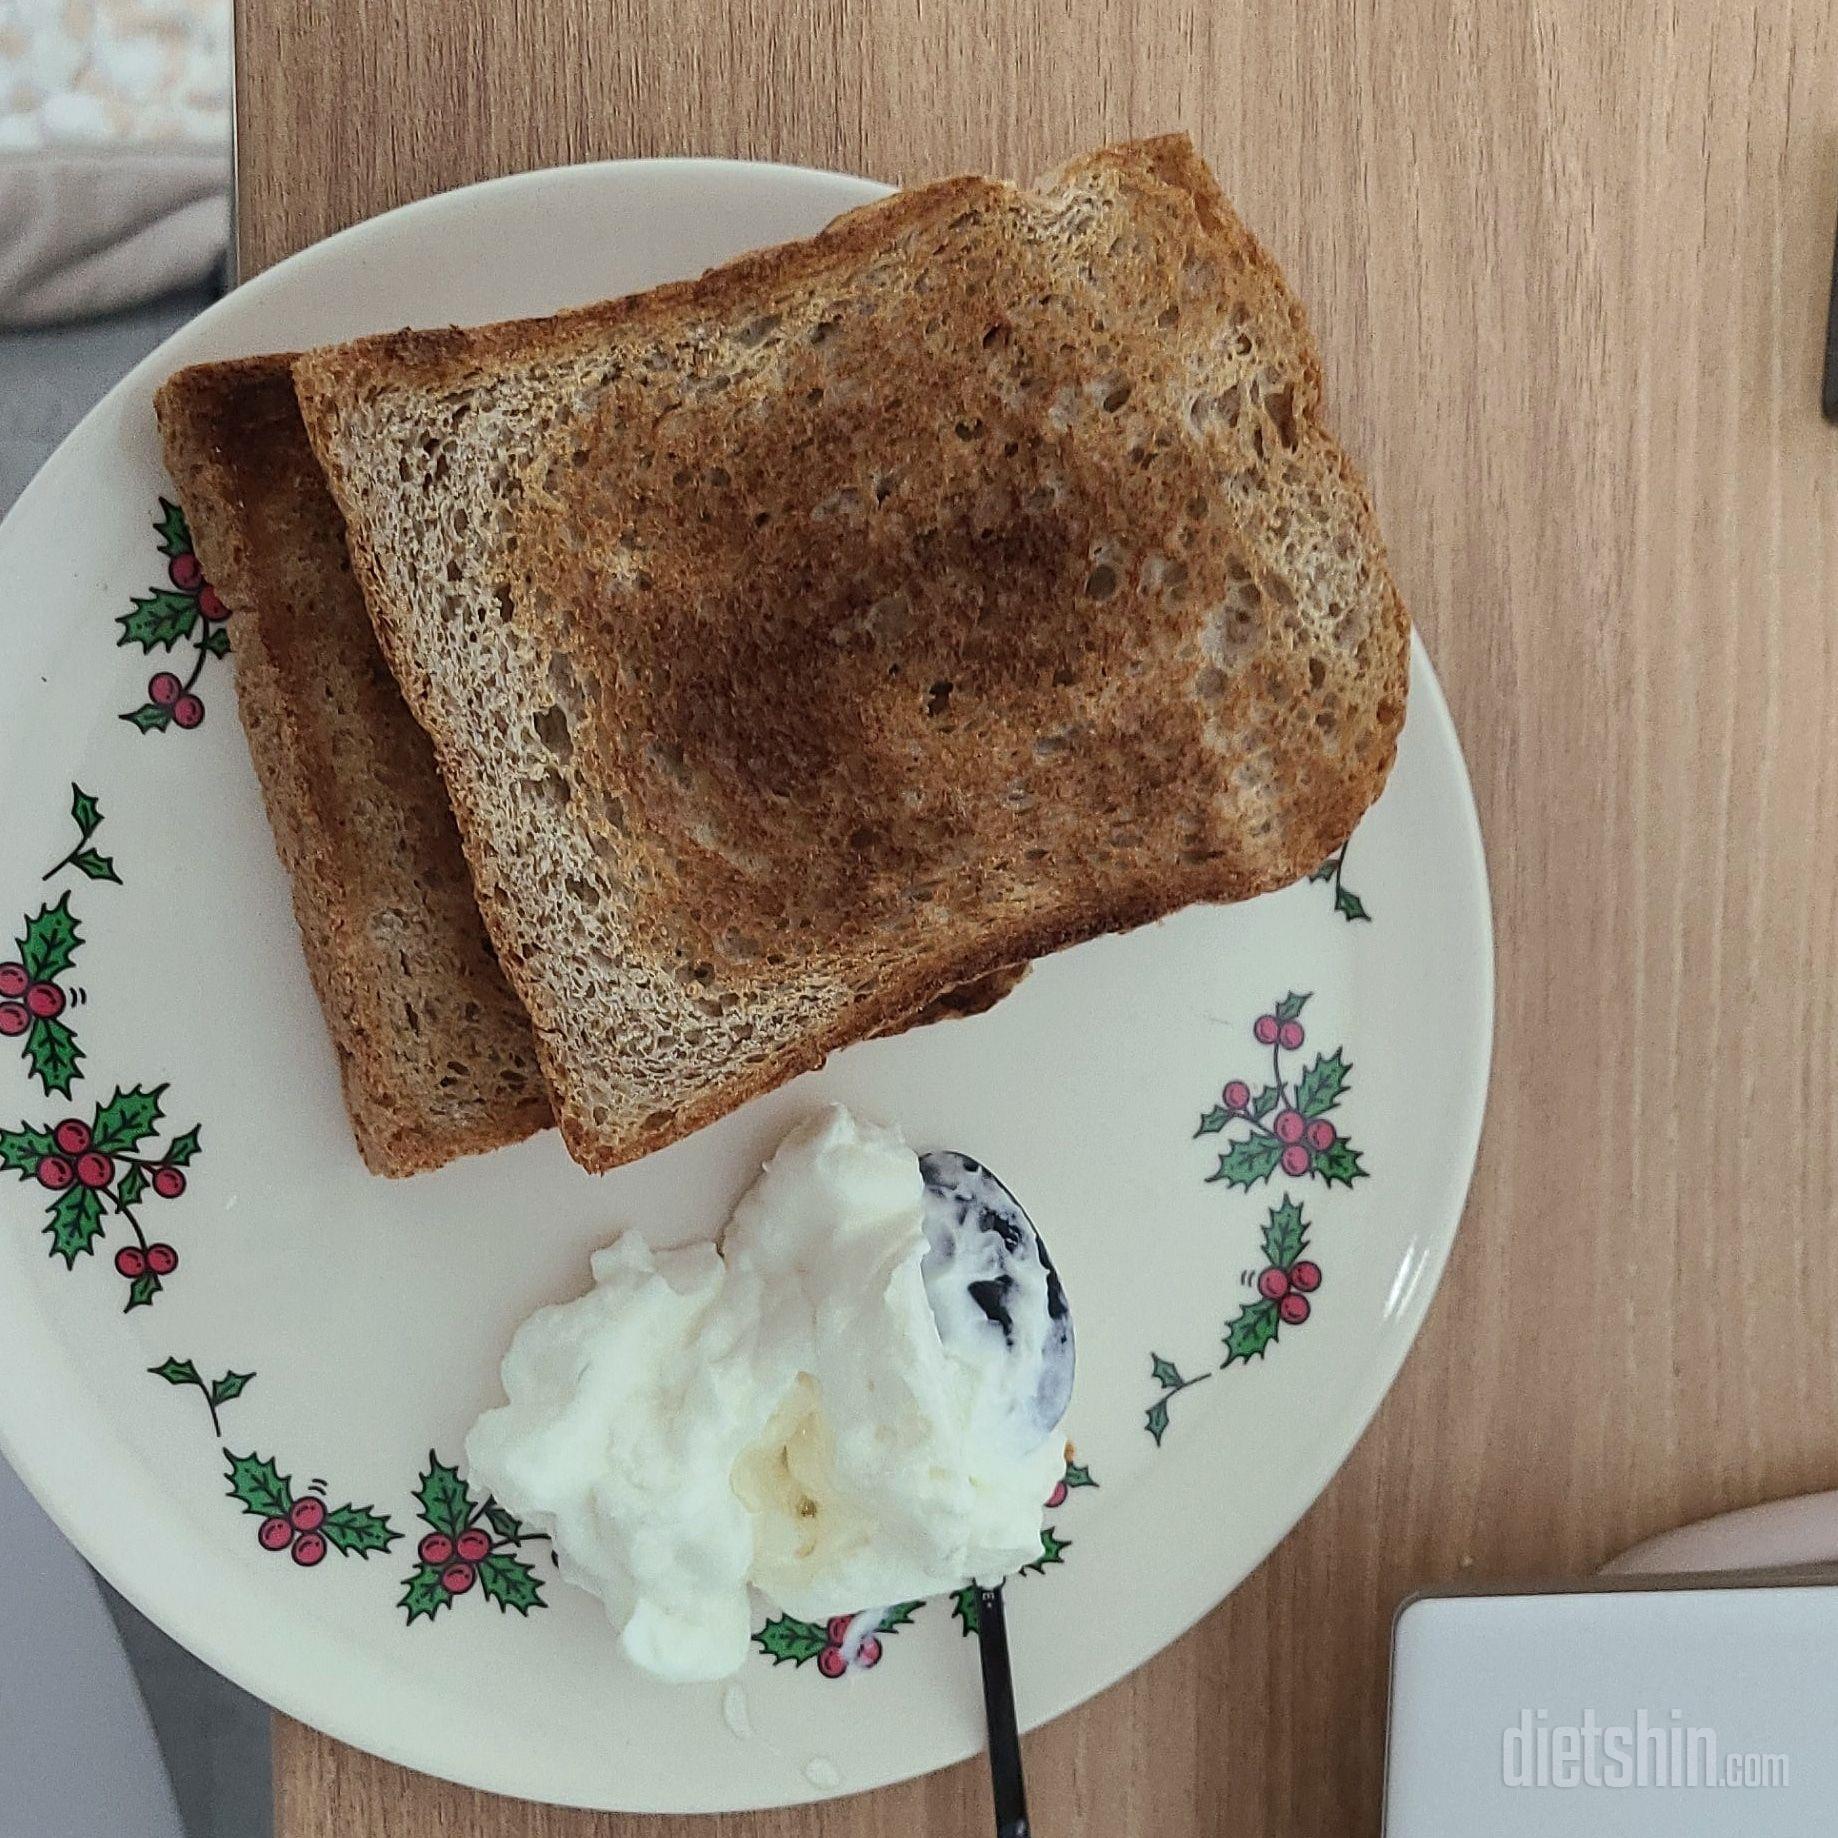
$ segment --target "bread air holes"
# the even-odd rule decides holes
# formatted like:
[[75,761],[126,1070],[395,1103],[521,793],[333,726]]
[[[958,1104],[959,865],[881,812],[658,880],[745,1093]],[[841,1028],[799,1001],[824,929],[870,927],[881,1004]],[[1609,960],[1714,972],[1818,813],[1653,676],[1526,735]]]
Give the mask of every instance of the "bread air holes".
[[926,695],[925,712],[929,718],[938,718],[947,713],[949,708],[954,686],[950,680],[939,680],[932,684]]
[[1104,413],[1117,413],[1129,402],[1132,391],[1130,381],[1119,373],[1114,372],[1096,380],[1090,387],[1093,396]]

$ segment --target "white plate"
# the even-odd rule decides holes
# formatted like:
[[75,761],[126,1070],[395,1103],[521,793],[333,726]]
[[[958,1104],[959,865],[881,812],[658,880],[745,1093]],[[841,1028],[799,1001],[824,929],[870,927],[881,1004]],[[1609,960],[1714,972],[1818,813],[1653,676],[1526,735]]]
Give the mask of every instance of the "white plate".
[[[118,620],[190,572],[170,523],[149,396],[178,365],[397,326],[537,312],[690,273],[747,247],[805,233],[879,191],[863,180],[763,166],[648,161],[529,174],[426,201],[339,235],[240,288],[142,364],[78,428],[0,528],[8,668],[0,684],[0,956],[18,921],[66,898],[82,939],[56,981],[83,1058],[72,1096],[46,1095],[15,1038],[0,1039],[0,1124],[93,1120],[117,1089],[162,1087],[162,1116],[134,1153],[156,1161],[176,1133],[202,1126],[183,1194],[131,1205],[149,1241],[176,1246],[181,1262],[143,1307],[112,1263],[135,1231],[108,1203],[94,1252],[67,1263],[39,1232],[58,1199],[30,1169],[0,1187],[0,1440],[22,1474],[92,1561],[145,1611],[211,1663],[290,1714],[403,1763],[500,1792],[617,1809],[756,1807],[877,1785],[965,1757],[982,1735],[975,1654],[947,1600],[885,1634],[878,1665],[827,1678],[795,1628],[770,1636],[804,1660],[753,1658],[734,1688],[666,1688],[628,1670],[595,1603],[555,1580],[542,1546],[496,1543],[473,1588],[409,1623],[428,1452],[454,1461],[512,1326],[535,1305],[579,1290],[589,1250],[629,1223],[675,1240],[709,1231],[782,1129],[827,1098],[990,1160],[1045,1229],[1079,1314],[1080,1379],[1069,1427],[1089,1479],[1047,1513],[1059,1559],[1010,1589],[1021,1710],[1029,1724],[1054,1716],[1146,1660],[1237,1584],[1316,1497],[1378,1404],[1419,1326],[1456,1228],[1478,1134],[1490,1051],[1491,939],[1485,872],[1463,761],[1422,651],[1394,779],[1352,844],[1343,882],[1316,880],[1237,909],[1202,909],[1047,960],[992,1014],[858,1047],[688,1141],[600,1180],[574,1169],[551,1136],[401,1184],[370,1178],[356,1158],[222,662],[192,594],[153,602],[135,623],[190,628],[170,652],[146,656]],[[1243,1188],[1207,1180],[1247,1122],[1195,1134],[1229,1079],[1293,1081],[1336,1052],[1354,1069],[1330,1119],[1360,1174],[1328,1187],[1317,1168]],[[1322,1282],[1260,1357],[1222,1361],[1225,1325],[1254,1305],[1268,1215],[1289,1196],[1299,1203]],[[323,1494],[350,1536],[395,1534],[374,1552],[269,1550],[226,1478],[237,1456],[254,1503],[284,1475],[295,1501]],[[195,672],[203,722],[144,731],[130,720],[153,671]],[[1253,1025],[1291,990],[1307,996],[1300,1051],[1257,1043]],[[254,1378],[233,1398],[148,1372],[168,1360]],[[524,1558],[542,1605],[507,1613],[485,1591],[526,1589]],[[74,784],[102,813],[87,839],[72,814]],[[119,883],[67,862],[79,848],[110,860]],[[1152,1360],[1202,1384],[1170,1392]],[[1370,917],[1336,910],[1344,886]]]

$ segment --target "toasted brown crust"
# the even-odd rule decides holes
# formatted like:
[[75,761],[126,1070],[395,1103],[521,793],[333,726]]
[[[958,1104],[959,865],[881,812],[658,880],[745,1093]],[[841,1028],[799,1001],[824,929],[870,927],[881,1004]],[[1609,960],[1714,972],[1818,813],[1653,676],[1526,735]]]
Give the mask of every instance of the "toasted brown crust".
[[346,517],[371,618],[412,709],[433,737],[498,954],[528,1008],[570,1153],[602,1169],[675,1139],[866,1034],[899,1027],[954,985],[1199,900],[1236,900],[1295,879],[1334,850],[1384,784],[1404,712],[1408,629],[1362,485],[1319,421],[1320,365],[1299,306],[1183,138],[1102,150],[1032,194],[966,177],[850,213],[821,234],[654,292],[533,322],[389,336],[307,354],[294,367],[308,432]]
[[202,566],[229,606],[238,703],[280,857],[288,870],[307,963],[331,1032],[355,1136],[366,1163],[377,1173],[402,1176],[523,1138],[553,1121],[526,1018],[491,954],[429,745],[384,666],[346,557],[343,529],[300,422],[287,355],[192,367],[169,380],[155,398],[165,449]]

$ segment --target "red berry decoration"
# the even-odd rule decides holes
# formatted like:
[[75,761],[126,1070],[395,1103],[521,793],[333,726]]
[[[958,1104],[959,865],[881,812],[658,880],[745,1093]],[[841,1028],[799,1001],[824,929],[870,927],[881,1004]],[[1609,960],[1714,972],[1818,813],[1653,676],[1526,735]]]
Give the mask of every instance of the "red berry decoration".
[[120,1275],[129,1280],[135,1280],[146,1274],[148,1267],[147,1254],[138,1245],[127,1245],[117,1252],[114,1261],[115,1267]]
[[1307,1147],[1299,1143],[1293,1143],[1283,1150],[1280,1160],[1280,1165],[1285,1173],[1294,1178],[1300,1178],[1308,1173],[1312,1165],[1312,1155]]
[[454,1541],[446,1534],[437,1531],[428,1533],[418,1545],[418,1555],[422,1563],[436,1567],[446,1566],[454,1556]]
[[1332,1148],[1337,1138],[1337,1133],[1332,1123],[1324,1118],[1316,1118],[1309,1122],[1306,1133],[1306,1140],[1309,1146],[1317,1152],[1325,1152]]
[[276,1551],[286,1548],[293,1541],[294,1531],[286,1516],[272,1516],[264,1520],[258,1531],[258,1540],[265,1550]]
[[857,1650],[855,1663],[862,1668],[870,1668],[879,1663],[882,1656],[882,1644],[876,1636],[869,1635],[860,1644]]
[[323,1535],[316,1531],[303,1532],[293,1541],[292,1550],[293,1562],[303,1567],[312,1567],[323,1560],[327,1552],[327,1542]]
[[173,557],[169,564],[169,577],[175,587],[187,592],[195,591],[203,582],[202,568],[195,554],[184,552]]
[[150,1182],[158,1196],[168,1199],[177,1198],[185,1191],[186,1178],[182,1170],[174,1166],[162,1165],[154,1169]]
[[1261,1294],[1268,1300],[1279,1300],[1289,1293],[1292,1278],[1284,1269],[1273,1266],[1265,1269],[1257,1279],[1257,1286]]
[[91,1141],[91,1128],[79,1119],[71,1118],[59,1123],[54,1132],[54,1141],[59,1151],[68,1156],[80,1155],[89,1148]]
[[1296,1051],[1304,1044],[1305,1034],[1303,1027],[1298,1021],[1290,1020],[1281,1024],[1278,1035],[1278,1043],[1285,1051]]
[[840,1647],[836,1645],[828,1645],[819,1653],[817,1661],[818,1667],[823,1676],[833,1679],[841,1678],[847,1670],[848,1663]]
[[455,1561],[444,1567],[440,1577],[441,1586],[449,1593],[456,1596],[465,1593],[472,1587],[475,1576],[475,1569],[470,1563]]
[[46,981],[32,983],[25,995],[25,1006],[32,1016],[42,1019],[55,1018],[66,1006],[66,994],[57,984]]
[[26,1032],[32,1020],[23,1004],[17,1002],[0,1003],[0,1036],[15,1037]]
[[853,1615],[838,1615],[829,1619],[826,1625],[826,1636],[831,1645],[840,1647],[846,1640],[854,1620]]
[[147,1268],[155,1275],[163,1277],[172,1274],[178,1266],[179,1257],[175,1247],[166,1243],[154,1243],[148,1247],[146,1254]]
[[39,1161],[36,1171],[36,1178],[41,1185],[54,1191],[60,1191],[69,1187],[75,1178],[75,1169],[71,1161],[59,1155],[47,1155]]
[[1292,1108],[1285,1108],[1279,1112],[1274,1121],[1273,1128],[1278,1140],[1285,1144],[1294,1144],[1301,1141],[1306,1131],[1307,1121],[1300,1112]]
[[17,998],[23,995],[32,981],[21,962],[7,962],[0,965],[0,997]]
[[458,1536],[455,1547],[459,1558],[469,1563],[477,1564],[491,1553],[491,1535],[481,1528],[475,1526],[464,1531]]
[[205,711],[202,701],[194,694],[186,693],[179,696],[172,707],[172,719],[180,728],[189,729],[197,727],[203,720]]
[[78,1183],[87,1188],[98,1189],[107,1187],[113,1178],[114,1164],[111,1157],[98,1151],[91,1150],[79,1156],[75,1164],[75,1173]]
[[1273,1045],[1278,1042],[1281,1026],[1274,1014],[1266,1014],[1258,1018],[1254,1025],[1254,1036],[1260,1044]]
[[149,680],[147,693],[150,701],[161,708],[171,708],[183,692],[183,686],[179,678],[171,672],[158,672]]
[[1302,1260],[1292,1265],[1288,1273],[1289,1283],[1296,1290],[1312,1292],[1320,1286],[1322,1274],[1317,1264],[1310,1260]]
[[290,1510],[289,1518],[295,1530],[301,1532],[310,1532],[318,1530],[325,1520],[326,1510],[323,1500],[311,1495],[299,1499]]
[[1279,1311],[1282,1321],[1292,1326],[1301,1324],[1307,1320],[1311,1311],[1311,1306],[1305,1295],[1293,1292],[1282,1298],[1279,1304]]
[[1228,1110],[1238,1112],[1247,1110],[1250,1100],[1250,1091],[1247,1084],[1240,1080],[1232,1080],[1222,1090],[1222,1101]]
[[1067,1497],[1067,1488],[1065,1483],[1063,1479],[1056,1483],[1045,1503],[1046,1507],[1050,1509],[1062,1505]]
[[200,613],[208,620],[222,620],[228,616],[229,611],[213,588],[207,585],[200,590],[198,597]]

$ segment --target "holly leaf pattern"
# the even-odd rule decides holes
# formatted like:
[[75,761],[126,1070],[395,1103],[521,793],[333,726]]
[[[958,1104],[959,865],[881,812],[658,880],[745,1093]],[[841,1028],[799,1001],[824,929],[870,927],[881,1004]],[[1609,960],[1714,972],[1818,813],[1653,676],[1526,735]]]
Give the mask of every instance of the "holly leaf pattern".
[[231,647],[231,642],[226,627],[219,623],[207,626],[202,641],[204,649],[214,656],[221,657],[228,655]]
[[421,1504],[421,1518],[434,1529],[456,1536],[470,1524],[472,1506],[470,1495],[456,1468],[441,1464],[435,1452],[430,1451],[428,1468],[414,1494]]
[[170,1357],[160,1365],[148,1369],[153,1375],[158,1376],[175,1386],[194,1385],[202,1387],[202,1380],[193,1362]]
[[1305,1242],[1306,1226],[1299,1204],[1286,1197],[1282,1204],[1271,1209],[1263,1235],[1263,1250],[1269,1264],[1286,1270],[1300,1255]]
[[980,1633],[980,1600],[978,1592],[973,1586],[965,1585],[954,1592],[952,1612],[959,1623],[963,1636],[970,1637]]
[[135,710],[124,713],[121,718],[131,723],[143,732],[164,730],[171,722],[171,710],[149,703]]
[[769,1620],[753,1637],[755,1644],[777,1664],[788,1662],[799,1665],[817,1657],[828,1643],[827,1628],[818,1624],[782,1615]]
[[1365,1178],[1367,1172],[1361,1164],[1359,1152],[1345,1139],[1338,1139],[1330,1148],[1315,1155],[1312,1168],[1329,1186],[1337,1182],[1350,1186],[1356,1178]]
[[48,1131],[35,1130],[23,1124],[16,1130],[0,1130],[0,1168],[14,1171],[26,1178],[34,1175],[41,1158],[53,1152],[55,1146],[52,1134]]
[[1279,1164],[1282,1147],[1272,1136],[1257,1135],[1235,1142],[1226,1153],[1220,1156],[1217,1170],[1206,1179],[1210,1182],[1225,1181],[1228,1185],[1247,1189],[1271,1176]]
[[161,1159],[168,1165],[183,1167],[199,1152],[200,1132],[198,1125],[193,1127],[172,1140]]
[[100,824],[102,816],[97,800],[73,782],[71,816],[78,826],[81,836],[86,839]]
[[47,1094],[70,1095],[83,1055],[72,1030],[60,1020],[53,1018],[34,1018],[25,1038],[25,1054],[28,1068]]
[[243,1505],[245,1512],[266,1518],[288,1514],[293,1504],[290,1478],[280,1475],[275,1462],[252,1453],[246,1456],[231,1455],[227,1478],[230,1483],[230,1495]]
[[1041,1574],[1047,1566],[1064,1563],[1063,1553],[1070,1548],[1073,1541],[1059,1539],[1053,1526],[1046,1526],[1042,1532],[1042,1547],[1040,1556],[1022,1568],[1020,1575]]
[[1370,921],[1370,915],[1360,898],[1343,885],[1337,889],[1335,900],[1336,911],[1347,921]]
[[320,1528],[328,1543],[341,1552],[366,1554],[387,1549],[399,1535],[389,1524],[387,1518],[376,1513],[374,1508],[344,1505],[328,1513]]
[[192,543],[183,510],[177,503],[167,500],[162,495],[160,499],[161,513],[154,523],[159,535],[160,552],[170,557],[191,552]]
[[1185,1383],[1175,1364],[1152,1352],[1152,1375],[1156,1383],[1166,1389],[1178,1389]]
[[1279,1001],[1272,1012],[1279,1023],[1297,1019],[1310,997],[1310,992],[1296,992],[1292,991]]
[[539,1579],[533,1569],[519,1557],[506,1552],[492,1552],[477,1564],[478,1581],[485,1596],[498,1604],[501,1611],[515,1610],[526,1616],[531,1608],[544,1606]]
[[69,911],[67,893],[53,906],[46,906],[26,921],[24,931],[17,941],[20,960],[28,975],[35,980],[52,980],[70,968],[81,940],[75,920]]
[[70,864],[92,880],[105,880],[121,884],[121,879],[114,866],[112,859],[90,849],[81,849],[69,858]]
[[1227,1127],[1231,1120],[1232,1113],[1221,1107],[1216,1106],[1204,1112],[1195,1133],[1196,1138],[1219,1133]]
[[92,1252],[94,1242],[102,1230],[102,1206],[100,1194],[92,1188],[72,1186],[60,1193],[50,1209],[45,1230],[52,1240],[52,1255],[64,1257],[67,1267],[73,1267],[78,1255]]
[[1249,1107],[1251,1116],[1260,1123],[1276,1106],[1281,1096],[1280,1086],[1272,1085],[1262,1087],[1253,1099]]
[[486,1518],[499,1539],[514,1543],[520,1541],[525,1535],[525,1529],[521,1521],[494,1502],[488,1502],[484,1510]]
[[407,1610],[407,1625],[412,1626],[417,1618],[424,1616],[431,1618],[450,1605],[454,1599],[441,1585],[439,1568],[423,1563],[407,1579],[404,1593],[397,1605]]
[[124,1313],[142,1307],[150,1305],[163,1286],[160,1278],[149,1271],[131,1281],[128,1300],[124,1306]]
[[1169,1412],[1165,1397],[1150,1406],[1145,1415],[1145,1426],[1158,1448],[1169,1425]]
[[1308,876],[1311,882],[1323,882],[1333,880],[1340,867],[1340,857],[1337,851]]
[[892,1631],[911,1622],[923,1603],[917,1599],[893,1605],[885,1610],[876,1627],[877,1632]]
[[1244,1306],[1237,1317],[1228,1325],[1225,1336],[1226,1356],[1224,1365],[1262,1355],[1277,1336],[1280,1320],[1277,1302],[1261,1298]]
[[1351,1067],[1345,1064],[1341,1050],[1337,1049],[1332,1055],[1320,1055],[1303,1074],[1297,1086],[1295,1107],[1309,1118],[1320,1116],[1333,1109],[1345,1091]]
[[117,641],[118,646],[137,644],[148,654],[160,648],[169,650],[189,635],[201,615],[196,595],[163,588],[150,595],[133,597],[131,613],[118,617],[123,634]]
[[126,1209],[138,1203],[144,1193],[148,1178],[143,1168],[137,1164],[128,1164],[116,1184],[115,1194],[119,1208]]
[[256,1375],[252,1372],[246,1373],[227,1371],[211,1385],[209,1392],[210,1400],[214,1407],[239,1397]]
[[1092,1478],[1088,1467],[1068,1462],[1063,1479],[1065,1486],[1070,1490],[1088,1487],[1096,1488],[1099,1484]]
[[162,1113],[160,1099],[166,1088],[163,1084],[149,1090],[138,1086],[128,1091],[118,1087],[112,1097],[97,1110],[92,1127],[92,1149],[115,1156],[132,1150],[153,1133]]

